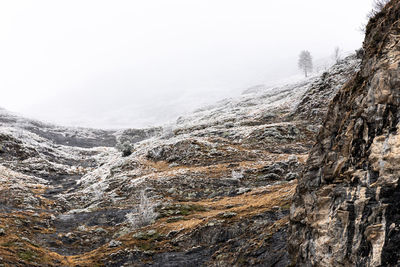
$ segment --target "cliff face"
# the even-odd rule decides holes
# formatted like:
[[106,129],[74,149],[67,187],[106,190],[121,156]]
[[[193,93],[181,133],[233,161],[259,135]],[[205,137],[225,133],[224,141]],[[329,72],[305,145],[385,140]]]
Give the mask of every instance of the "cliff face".
[[400,190],[399,186],[400,170],[400,135],[399,131],[400,101],[400,1],[392,1],[368,24],[364,46],[365,52],[360,71],[342,88],[331,103],[323,126],[317,137],[317,141],[311,151],[304,170],[300,178],[290,213],[291,231],[289,252],[291,253],[293,262],[300,266],[397,266],[400,262]]

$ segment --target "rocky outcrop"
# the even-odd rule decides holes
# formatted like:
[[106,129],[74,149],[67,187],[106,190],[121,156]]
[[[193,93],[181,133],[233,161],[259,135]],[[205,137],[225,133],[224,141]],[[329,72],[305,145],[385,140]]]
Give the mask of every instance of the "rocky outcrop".
[[400,224],[399,211],[400,190],[399,186],[400,168],[400,138],[399,134],[400,102],[400,1],[392,1],[369,22],[364,43],[365,54],[359,71],[339,92],[331,103],[322,128],[317,137],[317,141],[311,151],[304,170],[300,178],[290,213],[291,226],[290,247],[293,263],[299,266],[398,266],[400,262]]
[[359,66],[354,64],[361,59],[356,55],[351,55],[335,64],[329,71],[323,73],[318,81],[312,84],[302,97],[301,100],[291,115],[293,119],[301,119],[310,121],[317,125],[321,125],[322,124],[328,110],[328,103],[332,100],[344,83],[348,81],[349,77],[356,72],[359,71]]

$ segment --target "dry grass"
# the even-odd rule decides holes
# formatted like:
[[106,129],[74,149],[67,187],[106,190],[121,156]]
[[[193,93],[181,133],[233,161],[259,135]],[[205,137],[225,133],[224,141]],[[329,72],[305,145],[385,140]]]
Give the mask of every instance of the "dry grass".
[[[146,231],[150,229],[154,229],[160,234],[164,236],[171,231],[178,231],[183,234],[190,232],[212,220],[220,217],[221,214],[228,211],[236,213],[237,215],[226,220],[239,220],[251,216],[275,209],[278,207],[284,207],[288,205],[295,191],[296,186],[296,182],[289,182],[283,184],[260,188],[239,196],[219,198],[194,202],[178,203],[184,205],[198,205],[210,209],[205,211],[198,211],[192,214],[185,216],[185,220],[170,223],[166,222],[168,218],[162,218],[152,225],[139,231]],[[66,266],[102,266],[102,264],[98,261],[106,256],[125,248],[134,248],[147,249],[159,251],[165,251],[172,248],[168,240],[161,240],[156,242],[150,238],[149,240],[139,240],[132,237],[133,233],[130,233],[118,239],[124,243],[120,248],[110,248],[106,245],[87,253],[81,255],[62,257],[58,254],[54,256],[61,261]],[[288,218],[286,217],[271,224],[266,230],[270,232],[274,232],[278,230],[288,223]]]
[[[0,213],[1,222],[0,227],[5,230],[5,235],[0,236],[0,257],[2,258],[2,262],[6,267],[10,266],[42,266],[46,265],[51,266],[68,265],[64,258],[64,257],[56,253],[50,251],[35,244],[23,239],[22,237],[26,237],[30,239],[32,234],[29,226],[24,226],[23,222],[19,225],[18,221],[22,222],[28,220],[32,221],[34,220],[29,213],[18,212],[13,214],[4,213]],[[45,214],[41,214],[35,219],[39,222]],[[43,233],[50,230],[48,229],[43,229],[43,231],[38,231]]]
[[[113,253],[126,248],[134,248],[163,251],[174,249],[169,240],[164,239],[159,241],[149,240],[140,240],[133,238],[133,232],[118,239],[124,244],[117,248],[109,248],[107,244],[90,252],[74,256],[65,256],[52,252],[48,249],[33,245],[20,237],[33,238],[34,233],[51,233],[55,230],[42,228],[34,230],[30,229],[31,225],[36,225],[35,220],[42,220],[49,217],[49,213],[43,213],[34,218],[30,211],[10,214],[0,214],[0,228],[6,229],[6,236],[0,236],[0,256],[7,266],[29,265],[34,266],[102,266],[100,261]],[[183,219],[174,221],[167,217],[158,220],[153,224],[137,231],[144,231],[153,229],[163,236],[172,231],[177,231],[181,234],[187,234],[215,219],[221,219],[221,215],[226,212],[234,212],[236,216],[223,219],[228,223],[241,220],[245,218],[281,207],[287,207],[295,191],[296,182],[287,182],[287,183],[254,189],[250,192],[241,195],[230,197],[219,197],[212,199],[205,199],[194,202],[175,202],[172,198],[167,198],[173,204],[204,207],[200,209],[196,209],[188,214],[183,214]],[[249,160],[237,162],[223,163],[206,166],[182,166],[170,167],[169,163],[161,161],[156,162],[142,158],[138,161],[142,166],[143,174],[154,179],[177,176],[183,174],[200,174],[199,179],[205,179],[230,176],[232,172],[232,163],[239,164],[233,168],[245,170],[249,169],[258,170],[273,162],[286,161],[291,154],[273,154],[261,150],[262,157],[258,161]],[[45,193],[47,186],[33,185],[28,188],[35,196],[41,199],[40,209],[47,210],[56,203],[40,195]],[[286,218],[271,224],[269,231],[273,232],[275,228],[279,228],[288,223]],[[242,146],[231,145],[227,146],[242,152],[250,151]],[[30,220],[32,222],[24,226],[19,226],[14,223],[16,219],[22,221]],[[296,155],[301,163],[306,161],[307,155]]]
[[228,211],[237,213],[237,216],[231,219],[239,219],[243,217],[251,216],[257,214],[279,207],[283,207],[289,205],[292,197],[295,193],[296,183],[294,182],[277,185],[264,188],[260,188],[251,192],[241,195],[233,197],[225,197],[221,199],[213,200],[208,200],[193,202],[185,202],[179,204],[195,205],[199,205],[211,210],[208,211],[196,213],[187,217],[188,220],[165,224],[165,220],[160,220],[159,224],[161,232],[167,232],[173,230],[191,229],[216,217],[222,213]]
[[[141,159],[140,162],[143,166],[147,166],[148,172],[142,175],[153,179],[157,179],[165,177],[173,177],[178,175],[191,173],[200,173],[204,174],[204,177],[212,178],[219,177],[226,177],[230,175],[232,171],[232,167],[230,165],[233,163],[238,164],[237,168],[245,170],[248,169],[261,169],[267,165],[281,161],[287,161],[290,156],[293,156],[293,154],[281,154],[265,153],[265,156],[263,160],[251,161],[242,161],[238,162],[222,163],[213,165],[203,166],[180,166],[170,167],[168,163],[164,161],[153,162],[152,160]],[[307,161],[308,155],[306,154],[296,154],[299,162],[303,164]]]

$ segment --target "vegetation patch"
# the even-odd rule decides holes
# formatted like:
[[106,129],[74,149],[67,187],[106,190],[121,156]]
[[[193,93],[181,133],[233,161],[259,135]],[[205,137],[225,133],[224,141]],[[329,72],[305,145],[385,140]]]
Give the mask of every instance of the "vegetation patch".
[[18,257],[23,260],[27,262],[31,262],[36,259],[37,255],[34,251],[28,250],[24,251],[22,251],[18,252]]
[[179,215],[184,216],[190,215],[197,212],[201,212],[208,211],[209,209],[201,205],[193,204],[172,204],[174,205],[165,206],[159,209],[158,212],[160,215],[160,217],[167,217]]
[[188,219],[183,216],[174,216],[176,217],[171,217],[166,220],[168,221],[166,222],[171,223],[183,220],[187,220]]
[[18,245],[18,243],[14,241],[8,241],[6,242],[1,244],[0,246],[9,248],[10,247],[17,247]]
[[145,242],[147,243],[142,243],[138,244],[138,248],[139,248],[143,251],[147,251],[154,250],[155,248],[154,244],[150,242]]
[[140,240],[152,240],[157,241],[161,240],[163,236],[161,234],[154,230],[150,230],[146,232],[139,232],[133,235],[134,238]]

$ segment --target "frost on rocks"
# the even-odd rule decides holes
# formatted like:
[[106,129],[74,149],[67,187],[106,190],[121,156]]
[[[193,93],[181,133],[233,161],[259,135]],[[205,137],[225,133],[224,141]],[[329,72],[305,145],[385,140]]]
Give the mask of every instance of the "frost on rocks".
[[[23,118],[2,109],[0,111],[0,139],[9,140],[1,142],[1,151],[6,151],[9,158],[3,158],[2,165],[19,173],[31,174],[30,180],[41,178],[41,183],[55,190],[64,186],[49,178],[60,174],[66,177],[74,177],[68,185],[72,190],[63,191],[63,198],[67,201],[77,202],[74,205],[75,210],[92,210],[110,203],[131,203],[143,188],[158,181],[157,186],[165,186],[165,192],[172,187],[179,188],[175,181],[186,181],[193,184],[191,176],[196,170],[184,169],[180,166],[208,166],[211,160],[216,164],[261,160],[265,160],[259,151],[270,151],[293,154],[303,153],[308,150],[308,145],[294,149],[290,147],[301,143],[306,134],[315,134],[319,126],[308,123],[304,126],[297,122],[293,122],[287,115],[305,118],[314,115],[319,118],[325,108],[324,103],[331,97],[345,81],[351,72],[357,69],[359,62],[353,55],[331,68],[324,74],[319,73],[306,79],[298,79],[267,85],[260,85],[246,91],[239,97],[223,100],[181,117],[174,123],[170,123],[162,127],[146,129],[133,129],[117,131],[106,131],[81,128],[70,128],[57,126]],[[237,171],[236,167],[225,175],[225,179],[241,180],[245,181],[243,170]],[[132,154],[128,157],[123,157],[114,146],[124,144]],[[154,171],[160,166],[154,165],[165,161],[168,165],[161,176]],[[218,194],[216,189],[210,189],[210,196]],[[177,190],[174,194],[185,194]],[[267,176],[260,176],[260,181]],[[295,175],[289,175],[290,180]]]
[[[247,219],[243,221],[240,212],[234,211],[235,203],[225,203],[217,208],[228,209],[224,212],[214,212],[214,203],[227,198],[245,199],[254,193],[268,191],[274,184],[287,183],[292,186],[302,167],[320,124],[321,115],[335,92],[357,66],[358,61],[350,57],[329,70],[324,76],[318,75],[281,84],[261,85],[245,91],[241,96],[223,100],[180,117],[174,122],[161,127],[112,131],[62,127],[23,118],[0,109],[0,208],[11,214],[29,209],[43,216],[39,228],[49,227],[55,232],[32,234],[32,239],[40,240],[40,245],[60,254],[76,255],[104,248],[123,248],[126,242],[120,243],[115,238],[135,235],[141,226],[147,228],[178,225],[179,229],[171,229],[169,238],[174,239],[179,246],[195,247],[202,238],[212,242],[232,231],[232,236],[243,237],[237,233],[247,227]],[[252,214],[260,218],[250,231],[262,236],[265,222],[269,221],[261,214]],[[214,215],[224,220],[238,220],[240,227],[217,221]],[[192,225],[193,219],[198,228],[182,230],[183,225]],[[210,232],[200,230],[211,225]],[[246,245],[252,242],[239,242]],[[157,233],[149,239],[158,237]]]
[[147,196],[145,192],[145,190],[143,190],[140,194],[140,204],[138,205],[137,212],[133,213],[128,213],[126,216],[128,222],[132,228],[139,228],[150,224],[153,223],[157,216],[157,213],[154,211],[155,205]]
[[232,175],[232,179],[237,179],[239,180],[243,178],[244,177],[243,172],[243,170],[239,171],[232,170],[231,177]]

